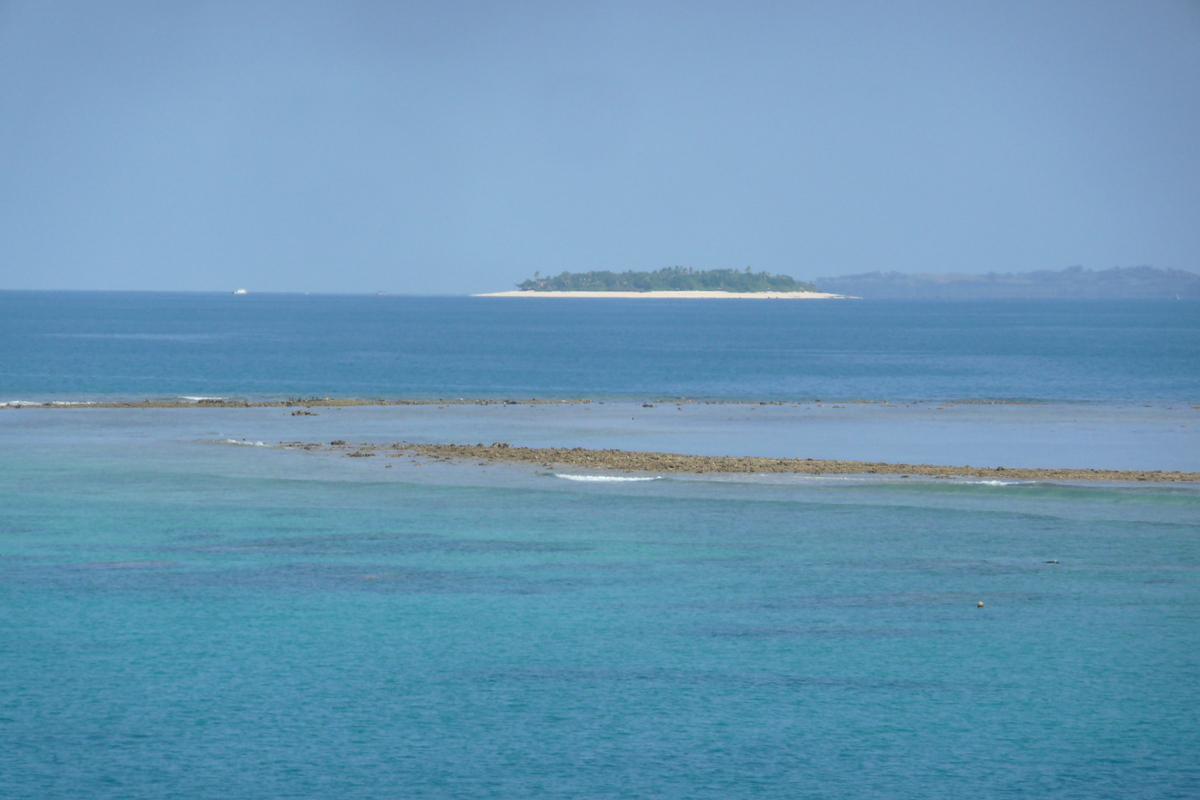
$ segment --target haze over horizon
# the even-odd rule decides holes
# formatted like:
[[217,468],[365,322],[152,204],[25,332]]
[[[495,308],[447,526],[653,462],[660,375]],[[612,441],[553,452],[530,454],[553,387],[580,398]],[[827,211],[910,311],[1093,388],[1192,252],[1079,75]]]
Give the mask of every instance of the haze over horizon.
[[804,279],[875,271],[983,273],[1141,265],[1196,271],[1200,266],[1200,6],[1192,2],[734,4],[714,3],[497,4],[39,3],[16,1],[0,4],[0,289],[221,290],[459,294],[505,290],[536,272],[751,267]]

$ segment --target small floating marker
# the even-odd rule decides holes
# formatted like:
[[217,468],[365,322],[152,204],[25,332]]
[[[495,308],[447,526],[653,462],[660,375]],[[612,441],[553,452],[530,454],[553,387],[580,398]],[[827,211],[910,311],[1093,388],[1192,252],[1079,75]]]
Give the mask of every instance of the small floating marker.
[[977,608],[983,608],[984,606],[984,602],[982,601],[978,601],[977,604]]

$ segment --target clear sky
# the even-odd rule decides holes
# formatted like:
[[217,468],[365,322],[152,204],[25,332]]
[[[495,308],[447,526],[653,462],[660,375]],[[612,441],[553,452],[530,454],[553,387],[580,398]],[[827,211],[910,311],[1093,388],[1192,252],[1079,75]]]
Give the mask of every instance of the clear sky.
[[937,2],[577,2],[79,3],[0,1],[0,288],[439,293],[505,290],[535,272],[745,266],[807,278],[877,270],[976,272],[1141,265],[1200,270],[1200,4],[1193,0]]

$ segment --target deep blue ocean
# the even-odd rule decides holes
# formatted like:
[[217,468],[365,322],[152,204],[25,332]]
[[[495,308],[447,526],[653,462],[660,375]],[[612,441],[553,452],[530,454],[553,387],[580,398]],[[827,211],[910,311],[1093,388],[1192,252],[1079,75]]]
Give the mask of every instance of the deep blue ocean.
[[[191,397],[596,397],[592,405],[315,408],[312,418],[278,408],[0,408],[0,798],[60,798],[1196,798],[1200,793],[1200,494],[1198,485],[906,480],[884,477],[626,475],[334,455],[272,446],[289,440],[480,441],[752,453],[845,445],[837,457],[860,457],[894,432],[885,455],[1001,452],[1008,458],[1153,458],[1161,452],[1187,464],[1200,409],[1200,306],[1187,303],[870,303],[806,301],[584,301],[0,292],[0,402]],[[643,401],[667,397],[798,401],[784,406],[717,406]],[[954,400],[1037,400],[1014,406],[952,405]],[[892,406],[841,405],[830,400],[893,400]]]
[[29,397],[305,396],[456,397],[681,397],[761,400],[856,399],[1200,400],[1200,304],[1192,302],[931,302],[534,299],[123,293],[0,292],[0,402]]

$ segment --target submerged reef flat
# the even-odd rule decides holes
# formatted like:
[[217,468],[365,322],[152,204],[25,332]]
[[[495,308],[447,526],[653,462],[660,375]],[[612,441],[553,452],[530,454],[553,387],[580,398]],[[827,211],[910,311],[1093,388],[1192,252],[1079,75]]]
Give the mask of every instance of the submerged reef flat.
[[[98,408],[353,408],[362,405],[586,405],[595,402],[588,398],[549,399],[534,397],[519,399],[463,397],[430,399],[426,398],[300,397],[285,399],[244,399],[228,397],[175,397],[167,398],[129,399],[125,401],[14,401],[0,402],[0,409],[39,408],[81,409]],[[795,399],[791,401],[751,401],[747,399],[716,399],[654,398],[652,403],[692,405],[805,405],[821,403],[820,399]],[[1040,405],[1036,402],[999,399],[988,401],[958,400],[945,402],[924,401],[923,405]],[[888,401],[877,401],[873,399],[848,399],[848,401],[835,401],[842,405],[889,405]],[[640,406],[643,401],[628,401]]]
[[284,443],[284,447],[338,452],[348,457],[396,456],[407,455],[437,460],[468,460],[495,462],[517,462],[550,467],[562,466],[632,472],[681,473],[781,473],[819,475],[885,475],[954,478],[964,477],[997,480],[1037,480],[1135,482],[1200,482],[1200,472],[1130,470],[980,467],[828,460],[808,458],[778,458],[692,455],[607,449],[514,447],[505,442],[486,444],[429,444],[398,442],[390,444],[350,443],[336,439],[328,444],[300,442]]
[[[0,402],[0,409],[41,408],[74,409],[210,408],[290,408],[388,406],[435,406],[554,405],[571,406],[588,405],[596,401],[588,398],[552,399],[531,398],[519,399],[477,398],[376,398],[348,398],[314,397],[271,400],[211,397],[213,398],[151,398],[136,400],[61,401],[17,400]],[[772,400],[749,400],[745,399],[699,400],[684,398],[654,398],[651,403],[687,405],[777,406],[822,404],[820,399]],[[912,401],[912,405],[938,406],[969,405],[1045,405],[1036,401],[996,399],[980,400]],[[896,405],[886,400],[852,399],[827,402],[841,405]],[[643,400],[630,401],[636,406],[643,405]]]
[[0,408],[52,408],[75,409],[101,408],[291,408],[328,407],[391,406],[500,405],[582,405],[592,403],[590,399],[469,399],[389,399],[311,397],[280,400],[254,400],[230,398],[175,398],[132,400],[78,401],[19,401],[0,402]]
[[644,471],[960,476],[991,480],[1193,481],[1200,470],[1195,443],[1200,431],[1195,406],[1177,402],[1168,405],[1060,403],[1014,399],[948,399],[940,401],[688,399],[684,398],[588,399],[419,397],[415,398],[298,396],[288,398],[179,396],[154,398],[28,398],[10,401],[0,415],[25,431],[58,424],[53,420],[97,415],[97,433],[117,426],[177,426],[184,439],[204,439],[218,430],[224,438],[268,443],[329,441],[450,443],[508,441],[540,450],[513,449],[512,453],[449,451],[428,458],[462,457]]

